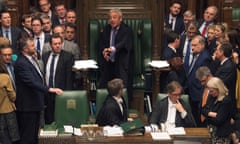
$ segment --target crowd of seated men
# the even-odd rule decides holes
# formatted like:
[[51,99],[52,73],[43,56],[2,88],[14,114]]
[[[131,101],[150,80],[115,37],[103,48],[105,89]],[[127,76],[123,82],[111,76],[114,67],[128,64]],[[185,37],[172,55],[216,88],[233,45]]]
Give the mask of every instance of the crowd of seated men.
[[[164,78],[161,81],[161,91],[167,93],[168,97],[161,101],[156,104],[153,112],[149,118],[149,123],[155,129],[161,128],[159,124],[167,122],[170,127],[180,126],[203,127],[211,125],[213,128],[214,142],[224,142],[228,143],[231,136],[237,141],[238,121],[237,112],[238,114],[240,89],[239,84],[240,77],[240,66],[239,62],[240,46],[240,29],[229,29],[227,23],[215,21],[219,10],[216,6],[208,6],[204,12],[202,19],[196,19],[195,15],[192,11],[188,10],[181,14],[182,3],[175,1],[170,4],[169,10],[164,19],[165,30],[164,35],[165,35],[160,58],[169,61],[172,69],[168,72],[163,73]],[[34,57],[33,65],[37,62],[39,74],[43,71],[44,75],[40,76],[46,83],[46,87],[37,89],[46,92],[45,104],[47,108],[43,116],[42,109],[35,118],[44,120],[47,124],[54,121],[54,105],[55,93],[58,94],[62,92],[61,90],[72,90],[78,88],[77,78],[77,74],[72,72],[72,67],[74,60],[79,60],[81,55],[79,46],[76,42],[76,24],[77,18],[74,10],[67,10],[63,3],[56,3],[54,9],[48,0],[38,0],[39,7],[32,9],[30,13],[22,15],[21,22],[21,26],[17,27],[12,26],[10,13],[4,9],[0,15],[1,28],[0,33],[1,38],[0,55],[1,61],[0,74],[10,82],[9,90],[1,92],[7,97],[0,99],[7,103],[8,110],[0,104],[0,142],[7,143],[11,143],[19,140],[23,136],[24,130],[20,124],[19,130],[15,124],[20,113],[15,114],[13,113],[16,109],[15,103],[16,95],[18,96],[18,89],[19,83],[15,81],[15,75],[20,79],[22,75],[21,76],[18,57],[22,55],[30,55]],[[109,84],[109,94],[114,96],[107,99],[106,102],[117,100],[117,115],[121,115],[120,120],[112,116],[108,119],[109,114],[107,104],[100,112],[108,120],[103,120],[102,115],[97,116],[97,122],[101,125],[116,125],[127,121],[125,109],[127,107],[121,105],[122,101],[117,98],[121,95],[122,84],[121,79],[118,87],[115,91],[113,82]],[[163,103],[168,105],[168,111],[172,111],[174,116],[161,112],[159,103]],[[179,98],[182,93],[189,94],[189,107],[183,103]],[[20,112],[21,119],[29,119],[28,115],[33,110],[27,110],[28,114]],[[105,57],[109,59],[112,49],[105,52]],[[37,50],[31,53],[31,42]],[[15,61],[17,64],[19,71],[14,70]],[[26,141],[38,141],[35,139],[30,139],[26,138]],[[232,128],[225,132],[226,126]],[[21,107],[20,110],[25,111],[25,107]],[[208,100],[203,104],[203,98]],[[10,97],[5,93],[11,92]],[[25,80],[22,85],[30,81]],[[27,103],[34,107],[35,103],[31,104]],[[39,123],[38,127],[44,123]],[[204,95],[208,95],[207,99]],[[204,70],[201,71],[202,66]],[[174,108],[170,107],[172,104]]]

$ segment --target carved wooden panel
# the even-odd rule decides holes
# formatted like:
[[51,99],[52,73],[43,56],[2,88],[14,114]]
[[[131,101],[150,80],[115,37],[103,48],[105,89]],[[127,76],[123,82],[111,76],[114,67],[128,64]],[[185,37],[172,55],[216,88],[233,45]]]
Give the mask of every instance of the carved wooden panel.
[[19,26],[20,23],[19,23],[21,15],[22,15],[23,11],[23,4],[24,0],[7,0],[5,1],[8,8],[8,10],[10,13],[12,22],[12,26]]
[[106,18],[109,10],[113,8],[118,8],[122,10],[124,18],[142,18],[151,17],[151,2],[148,1],[150,0],[129,0],[127,1],[117,0],[111,1],[113,0],[92,0],[90,1],[89,2],[88,8],[89,10],[89,18]]

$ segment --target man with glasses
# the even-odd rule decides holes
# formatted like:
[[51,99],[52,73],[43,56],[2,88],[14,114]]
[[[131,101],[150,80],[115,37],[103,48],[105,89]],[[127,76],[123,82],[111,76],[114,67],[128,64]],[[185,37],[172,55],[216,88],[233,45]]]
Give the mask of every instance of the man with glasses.
[[[195,74],[196,77],[200,82],[202,86],[201,90],[202,96],[202,101],[200,103],[200,111],[199,115],[200,114],[203,106],[206,105],[207,102],[209,97],[209,91],[207,87],[207,82],[212,78],[212,74],[209,68],[205,66],[203,66],[198,68]],[[202,115],[200,115],[201,123],[200,127],[201,126],[205,127],[207,126],[206,122],[206,118]]]
[[149,119],[149,123],[150,123],[153,130],[157,130],[160,125],[161,128],[161,124],[165,124],[166,128],[182,127],[194,127],[196,126],[194,118],[193,118],[190,106],[181,99],[181,95],[183,91],[183,90],[182,86],[177,82],[175,81],[171,81],[167,86],[167,92],[168,96],[157,102]]

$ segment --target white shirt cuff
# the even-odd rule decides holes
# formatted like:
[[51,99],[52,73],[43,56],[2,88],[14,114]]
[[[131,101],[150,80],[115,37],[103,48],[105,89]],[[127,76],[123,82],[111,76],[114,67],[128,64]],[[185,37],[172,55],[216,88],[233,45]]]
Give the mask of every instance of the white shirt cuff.
[[184,110],[181,114],[181,118],[183,119],[187,116],[187,112],[185,111]]

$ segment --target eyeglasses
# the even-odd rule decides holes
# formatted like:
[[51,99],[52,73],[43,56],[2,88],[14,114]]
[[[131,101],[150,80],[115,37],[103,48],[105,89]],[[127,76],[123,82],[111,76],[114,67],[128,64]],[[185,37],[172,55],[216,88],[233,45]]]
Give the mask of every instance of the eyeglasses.
[[181,93],[171,93],[171,95],[175,97],[179,96],[179,97],[183,94]]

